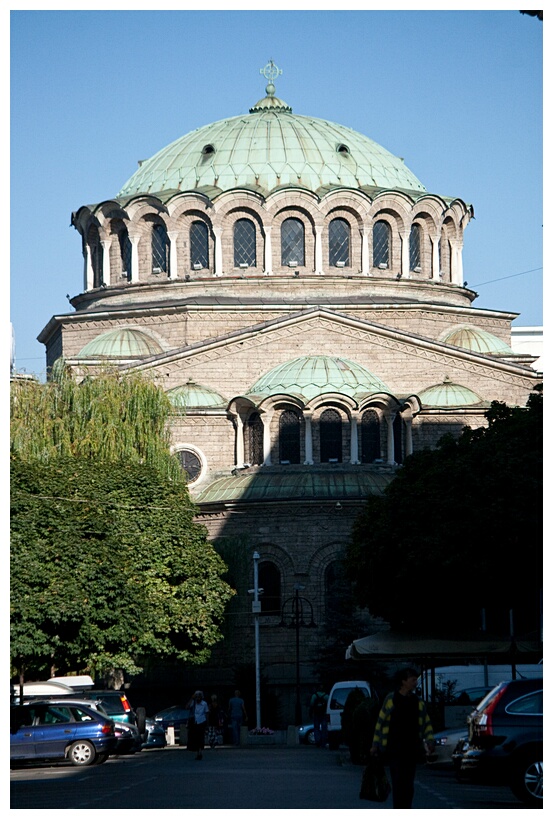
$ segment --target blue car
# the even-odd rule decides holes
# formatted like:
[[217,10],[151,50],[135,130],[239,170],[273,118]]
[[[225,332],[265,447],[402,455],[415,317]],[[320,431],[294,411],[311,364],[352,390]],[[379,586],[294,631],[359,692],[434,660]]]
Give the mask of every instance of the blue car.
[[108,717],[93,709],[81,704],[45,701],[35,701],[10,708],[10,760],[12,764],[36,761],[67,761],[79,767],[105,762],[110,754],[115,752],[118,743],[114,722]]

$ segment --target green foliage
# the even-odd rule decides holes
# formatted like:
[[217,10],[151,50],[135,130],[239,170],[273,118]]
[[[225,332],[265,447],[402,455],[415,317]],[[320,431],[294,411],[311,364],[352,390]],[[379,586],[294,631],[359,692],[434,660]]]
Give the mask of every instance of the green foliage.
[[531,396],[526,408],[509,408],[496,401],[487,414],[489,428],[465,429],[458,441],[446,436],[437,450],[419,452],[408,458],[382,498],[371,497],[355,525],[348,553],[348,569],[355,584],[357,601],[396,626],[407,629],[427,628],[436,634],[478,629],[482,608],[486,609],[488,630],[509,631],[509,611],[514,610],[517,635],[538,630],[540,611],[539,605],[542,576],[542,399],[540,390]]

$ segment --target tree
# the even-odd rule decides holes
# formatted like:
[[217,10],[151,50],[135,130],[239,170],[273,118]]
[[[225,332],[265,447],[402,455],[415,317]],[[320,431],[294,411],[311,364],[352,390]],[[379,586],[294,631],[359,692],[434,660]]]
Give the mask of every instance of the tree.
[[488,428],[465,429],[457,441],[447,435],[436,449],[411,455],[381,498],[371,497],[354,527],[347,560],[358,601],[396,627],[407,629],[430,629],[437,635],[479,629],[482,609],[486,610],[488,629],[509,633],[509,612],[513,610],[516,633],[537,632],[540,622],[540,597],[542,586],[542,386],[530,396],[526,408],[511,408],[495,401],[487,413]]
[[221,638],[219,623],[233,591],[221,578],[227,567],[208,542],[206,529],[194,521],[195,513],[180,466],[170,453],[165,431],[167,408],[165,395],[150,382],[107,374],[79,385],[63,375],[59,382],[42,385],[18,385],[12,394],[11,521],[11,584],[12,665],[38,673],[55,668],[103,672],[115,666],[133,674],[153,656],[199,664],[207,659],[211,647]]

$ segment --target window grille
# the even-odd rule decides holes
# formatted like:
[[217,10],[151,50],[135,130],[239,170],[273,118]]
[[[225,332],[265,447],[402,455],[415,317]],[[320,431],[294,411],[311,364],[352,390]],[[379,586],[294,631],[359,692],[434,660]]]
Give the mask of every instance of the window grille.
[[286,410],[281,415],[279,421],[279,459],[281,463],[300,464],[300,419],[297,413],[292,410]]
[[380,431],[380,423],[378,415],[375,410],[368,410],[362,415],[361,424],[361,463],[371,463],[381,458]]
[[417,224],[413,224],[410,231],[409,244],[410,270],[415,271],[420,270],[421,264],[420,232],[420,226]]
[[122,271],[127,274],[127,277],[130,281],[132,277],[132,245],[128,235],[128,231],[125,229],[120,235],[119,237],[121,253],[121,257]]
[[320,440],[320,457],[321,463],[330,462],[342,463],[342,422],[340,414],[336,410],[328,409],[321,414],[319,422]]
[[289,265],[294,263],[301,266],[305,265],[305,252],[304,225],[299,219],[293,218],[289,218],[282,223],[281,232],[281,264],[284,266]]
[[239,219],[234,226],[234,267],[256,267],[256,231],[254,223],[248,219]]
[[192,269],[209,268],[208,238],[208,229],[206,223],[199,221],[194,221],[190,228],[190,260]]
[[247,449],[246,453],[247,457],[247,462],[253,465],[262,465],[264,461],[263,450],[263,423],[258,413],[253,413],[248,420],[247,429],[247,437],[246,441]]
[[169,269],[169,241],[165,225],[155,223],[152,228],[152,272],[162,272],[167,273]]
[[201,463],[200,459],[196,453],[188,449],[184,449],[177,452],[177,456],[180,462],[182,468],[187,475],[189,484],[190,483],[194,482],[198,477],[201,471]]
[[350,224],[344,219],[338,218],[331,221],[329,227],[329,264],[334,267],[339,266],[341,267],[350,265]]
[[278,567],[273,563],[269,561],[260,561],[258,568],[258,577],[259,587],[263,589],[263,593],[260,597],[261,607],[261,614],[268,615],[280,615],[281,611],[281,576]]
[[373,228],[373,267],[389,268],[390,264],[390,227],[387,222],[381,220],[376,222]]

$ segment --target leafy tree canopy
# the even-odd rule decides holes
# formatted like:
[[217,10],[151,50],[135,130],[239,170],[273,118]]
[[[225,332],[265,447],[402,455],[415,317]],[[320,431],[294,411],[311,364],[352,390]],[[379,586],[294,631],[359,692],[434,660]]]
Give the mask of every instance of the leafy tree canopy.
[[14,666],[40,672],[53,668],[102,672],[113,667],[136,673],[147,658],[160,657],[198,663],[206,660],[212,647],[221,637],[218,624],[233,590],[221,579],[227,567],[208,542],[206,528],[196,523],[183,471],[170,453],[164,427],[168,411],[164,394],[149,382],[106,375],[79,385],[64,377],[58,383],[17,385],[12,395],[11,522],[11,597],[12,659]]
[[487,414],[488,428],[466,429],[457,441],[447,435],[436,450],[410,455],[382,498],[371,497],[353,529],[347,561],[359,603],[397,627],[412,630],[424,629],[443,635],[477,629],[481,626],[481,611],[485,609],[487,630],[509,633],[510,611],[514,612],[515,635],[538,631],[540,623],[540,597],[542,586],[542,402],[541,389],[531,395],[526,408],[511,408],[495,401]]

